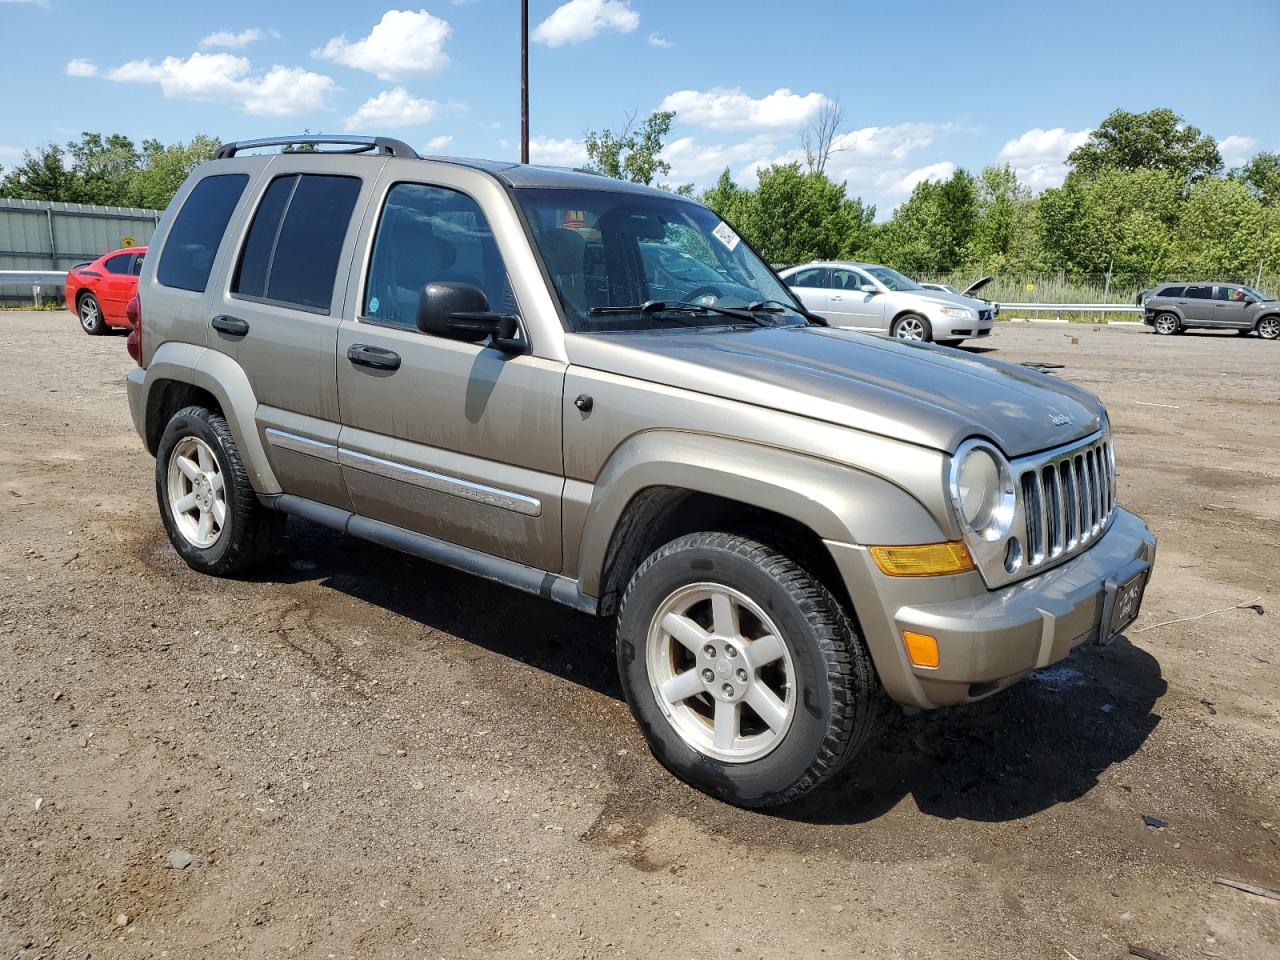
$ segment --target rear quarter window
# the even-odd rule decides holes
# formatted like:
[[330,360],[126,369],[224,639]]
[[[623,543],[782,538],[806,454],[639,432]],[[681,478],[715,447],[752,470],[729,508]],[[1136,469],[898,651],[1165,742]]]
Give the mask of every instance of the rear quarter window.
[[1182,297],[1186,288],[1182,286],[1169,286],[1160,288],[1156,293],[1156,296],[1163,297]]
[[195,186],[178,213],[165,241],[156,273],[157,281],[164,286],[198,292],[205,291],[219,246],[233,212],[249,180],[247,174],[221,174],[206,177]]

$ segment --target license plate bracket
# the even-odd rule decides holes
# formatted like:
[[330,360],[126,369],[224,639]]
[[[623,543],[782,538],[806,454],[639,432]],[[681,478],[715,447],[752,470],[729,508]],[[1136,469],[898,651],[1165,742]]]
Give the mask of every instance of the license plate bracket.
[[1110,643],[1136,620],[1139,614],[1151,568],[1145,561],[1137,561],[1134,565],[1126,569],[1119,577],[1107,580],[1102,619],[1099,625],[1098,643],[1105,645]]

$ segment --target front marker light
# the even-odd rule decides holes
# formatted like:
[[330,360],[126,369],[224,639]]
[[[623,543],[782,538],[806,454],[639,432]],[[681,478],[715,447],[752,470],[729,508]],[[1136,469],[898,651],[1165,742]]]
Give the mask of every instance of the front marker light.
[[964,542],[952,541],[934,544],[889,546],[872,546],[868,548],[880,571],[889,576],[904,577],[915,577],[949,575],[967,572],[974,569],[974,563]]

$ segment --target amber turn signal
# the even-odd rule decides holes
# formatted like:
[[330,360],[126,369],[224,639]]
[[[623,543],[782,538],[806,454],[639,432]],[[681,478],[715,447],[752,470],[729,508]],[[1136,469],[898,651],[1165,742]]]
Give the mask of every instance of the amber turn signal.
[[929,635],[903,630],[902,635],[909,659],[914,666],[929,668],[938,668],[940,661],[940,657],[938,643],[935,637]]
[[973,561],[964,543],[956,541],[932,544],[895,546],[870,546],[869,550],[879,569],[888,576],[915,577],[955,574],[974,570]]

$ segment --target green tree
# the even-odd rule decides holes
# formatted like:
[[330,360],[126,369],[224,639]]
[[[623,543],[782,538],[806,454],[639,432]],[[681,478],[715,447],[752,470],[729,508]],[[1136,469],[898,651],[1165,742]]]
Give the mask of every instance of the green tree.
[[1239,170],[1235,172],[1238,176],[1255,194],[1266,205],[1275,205],[1280,202],[1280,152],[1261,152],[1255,156]]
[[978,197],[978,211],[968,257],[986,273],[1024,272],[1038,268],[1040,257],[1037,234],[1038,212],[1036,201],[1027,187],[1019,183],[1015,172],[1008,164],[985,167],[977,179]]
[[635,123],[635,113],[628,115],[622,129],[616,130],[593,131],[585,138],[589,169],[614,178],[649,185],[653,184],[656,177],[669,174],[671,167],[661,156],[665,138],[669,132],[675,113],[670,111],[653,112],[639,127]]
[[927,180],[917,184],[908,200],[895,210],[894,216],[877,234],[873,250],[877,259],[908,274],[924,274],[949,272],[969,263],[971,247],[979,220],[979,191],[976,179],[964,169],[957,169],[948,179],[939,182]]
[[188,143],[184,144],[180,142],[166,146],[155,140],[143,141],[142,161],[134,176],[133,193],[137,204],[145,208],[162,209],[167,206],[178,189],[194,167],[212,158],[220,143],[216,138],[199,133]]
[[1141,113],[1116,109],[1092,132],[1087,142],[1074,150],[1067,159],[1075,171],[1086,177],[1094,177],[1109,169],[1133,172],[1142,169],[1174,172],[1185,184],[1216,173],[1222,169],[1222,162],[1216,141],[1170,109],[1158,108]]
[[77,198],[79,202],[109,205],[137,205],[133,187],[133,180],[141,160],[141,155],[130,138],[119,134],[104,135],[94,132],[84,132],[79,140],[68,142],[67,149],[76,183]]
[[80,202],[78,178],[64,163],[65,154],[62,148],[54,143],[31,151],[24,151],[23,160],[0,181],[0,195],[7,198],[71,202]]
[[1264,244],[1269,223],[1268,211],[1246,183],[1236,179],[1206,178],[1193,187],[1180,211],[1178,236],[1179,256],[1189,274],[1206,277],[1236,277],[1251,274],[1265,255]]

